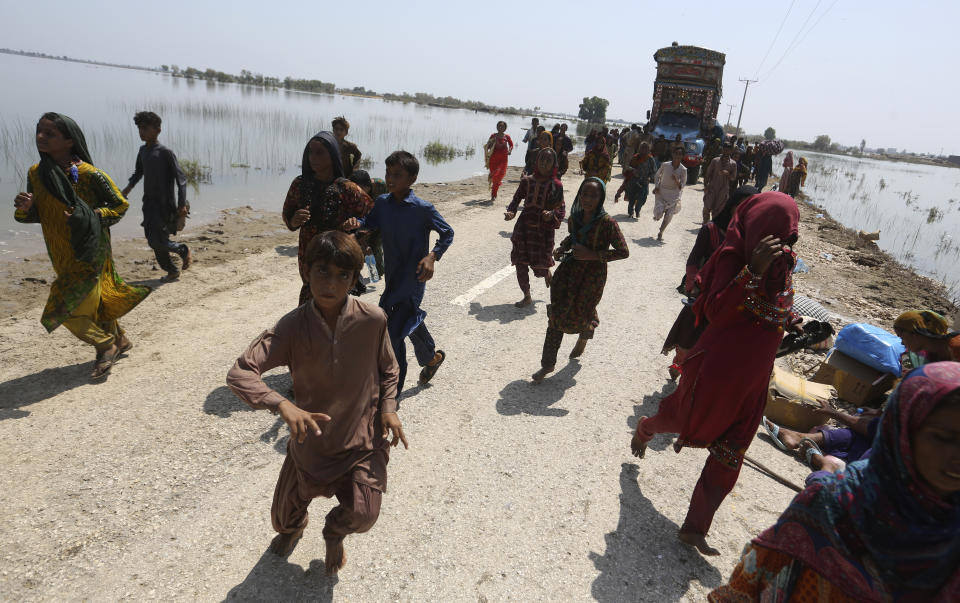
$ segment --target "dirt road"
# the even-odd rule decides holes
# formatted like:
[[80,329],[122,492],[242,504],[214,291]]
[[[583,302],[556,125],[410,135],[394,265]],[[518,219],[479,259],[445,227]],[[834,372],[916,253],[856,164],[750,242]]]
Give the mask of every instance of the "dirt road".
[[[136,346],[103,385],[88,384],[93,352],[61,328],[48,337],[38,322],[41,307],[30,307],[0,321],[0,453],[4,459],[0,567],[0,598],[11,600],[78,599],[452,601],[548,600],[651,601],[698,600],[728,577],[745,542],[774,521],[794,493],[748,467],[718,514],[710,538],[723,555],[706,560],[674,538],[707,453],[689,449],[675,455],[669,437],[657,437],[643,461],[630,456],[629,441],[637,416],[652,413],[671,388],[660,346],[681,305],[675,290],[700,217],[700,184],[685,191],[682,210],[658,245],[650,200],[639,221],[620,221],[632,256],[611,264],[597,332],[580,361],[565,362],[574,337],[565,340],[558,369],[542,386],[531,386],[529,376],[538,368],[548,295],[540,279],[533,283],[534,307],[520,311],[512,305],[521,295],[509,265],[511,223],[503,222],[503,203],[485,205],[483,186],[444,189],[434,184],[430,189],[457,235],[426,290],[427,323],[448,359],[430,386],[410,390],[400,410],[412,448],[392,453],[389,488],[378,523],[370,533],[347,538],[348,565],[336,580],[323,577],[322,518],[332,503],[321,498],[313,503],[314,522],[287,561],[268,554],[270,501],[286,443],[286,430],[270,413],[249,411],[224,385],[225,372],[250,340],[294,306],[299,289],[293,233],[285,244],[231,262],[193,267],[179,283],[161,286],[123,322]],[[749,454],[802,484],[803,466],[759,440]],[[564,181],[568,209],[580,178],[570,174]],[[267,380],[283,393],[289,375],[279,370]],[[623,205],[613,205],[614,179],[606,206],[622,220]],[[503,194],[515,191],[517,176],[512,169]]]

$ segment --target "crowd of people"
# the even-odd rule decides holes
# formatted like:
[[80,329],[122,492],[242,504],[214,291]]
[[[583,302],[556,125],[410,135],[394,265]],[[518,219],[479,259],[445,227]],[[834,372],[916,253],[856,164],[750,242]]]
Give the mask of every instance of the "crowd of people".
[[[958,600],[960,594],[960,375],[956,335],[935,312],[906,313],[893,325],[909,350],[905,376],[880,413],[865,417],[826,413],[847,426],[850,433],[795,433],[770,424],[763,416],[774,358],[786,333],[800,329],[792,282],[800,215],[792,196],[806,178],[806,161],[787,154],[778,190],[765,190],[774,153],[762,144],[742,149],[741,141],[712,141],[706,151],[702,224],[679,287],[689,298],[663,346],[678,386],[653,415],[639,419],[629,447],[642,460],[650,440],[660,433],[678,433],[673,448],[696,447],[710,451],[677,537],[706,556],[720,553],[706,541],[715,514],[736,483],[747,450],[761,425],[783,446],[846,441],[871,444],[869,455],[837,465],[824,463],[776,523],[748,544],[728,583],[709,594],[713,601],[774,600]],[[345,564],[344,538],[374,526],[386,488],[389,447],[408,444],[398,413],[407,373],[406,338],[413,344],[421,385],[432,381],[446,358],[427,328],[423,303],[426,287],[455,233],[436,208],[413,193],[420,166],[415,156],[399,149],[387,157],[382,181],[359,169],[360,149],[346,139],[351,124],[342,116],[308,140],[282,207],[282,221],[299,236],[297,263],[301,289],[293,309],[251,342],[227,374],[227,385],[249,406],[278,413],[290,428],[288,452],[276,484],[270,517],[277,534],[270,550],[288,556],[307,528],[309,503],[316,497],[335,497],[338,503],[325,518],[326,571],[334,575]],[[94,164],[78,124],[62,114],[44,113],[36,127],[39,162],[29,169],[27,190],[14,199],[16,220],[41,225],[56,276],[40,321],[49,332],[61,324],[97,351],[92,378],[103,379],[132,344],[117,321],[151,293],[149,288],[125,284],[112,263],[110,229],[130,208],[126,198],[142,178],[145,236],[170,282],[193,261],[188,246],[171,241],[189,213],[184,177],[173,152],[158,142],[162,122],[156,114],[142,111],[133,118],[142,140],[133,175],[123,192]],[[638,218],[652,183],[659,240],[678,211],[687,177],[683,142],[655,139],[642,127],[590,132],[580,166],[583,176],[568,214],[561,180],[574,147],[563,123],[547,131],[535,118],[522,140],[526,146],[524,174],[503,216],[516,222],[511,239],[511,259],[522,295],[518,308],[532,304],[529,271],[544,281],[550,296],[540,367],[531,378],[539,384],[554,370],[564,333],[578,335],[569,357],[581,356],[600,323],[597,308],[605,287],[608,263],[630,257],[619,223],[604,208],[615,156],[621,165],[623,181],[613,201],[626,194],[628,218]],[[501,121],[485,145],[492,200],[496,200],[514,144]],[[387,281],[377,306],[362,300],[361,267],[370,253]],[[292,390],[280,393],[264,383],[263,373],[281,365],[290,368]],[[555,241],[566,218],[566,237]]]

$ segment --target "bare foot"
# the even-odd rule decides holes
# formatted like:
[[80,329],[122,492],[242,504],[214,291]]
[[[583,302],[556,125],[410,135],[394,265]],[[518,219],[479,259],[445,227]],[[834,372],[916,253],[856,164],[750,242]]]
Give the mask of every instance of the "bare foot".
[[834,473],[845,470],[846,464],[844,461],[831,455],[826,455],[822,457],[821,470],[833,472]]
[[796,431],[788,429],[780,425],[779,436],[781,441],[788,449],[795,450],[799,448],[801,439],[810,435],[811,434],[802,434]]
[[824,446],[824,440],[822,432],[803,433],[788,429],[780,425],[779,438],[786,445],[788,449],[797,450],[800,446],[801,440],[805,438],[812,440],[818,447]]
[[578,338],[577,343],[571,351],[568,357],[572,359],[579,358],[584,353],[586,344],[588,340],[583,338]]
[[546,287],[550,289],[552,282],[552,273],[548,270],[544,278]]
[[663,242],[663,231],[659,231],[657,237],[657,241]]
[[282,557],[288,557],[295,548],[302,536],[306,526],[306,521],[297,531],[287,534],[278,534],[271,542],[269,549],[272,553]]
[[823,471],[836,472],[845,469],[846,465],[844,461],[831,455],[824,455],[813,452],[808,455],[808,451],[812,450],[809,442],[805,441],[800,443],[797,449],[798,456],[803,460],[809,459],[809,463],[812,469],[816,471]]
[[631,442],[631,449],[633,454],[638,458],[644,458],[647,445],[647,441],[642,439],[640,436],[640,426],[643,420],[644,420],[648,417],[643,416],[638,419],[638,425]]
[[555,367],[543,367],[532,375],[532,379],[535,384],[541,384],[545,378],[549,373],[553,371]]
[[515,303],[515,307],[522,308],[531,305],[533,302],[531,295],[525,295],[523,299]]
[[325,567],[326,575],[331,577],[337,575],[338,571],[346,565],[347,557],[343,545],[342,539],[336,540],[326,540]]
[[716,549],[709,546],[706,541],[704,535],[688,532],[681,532],[678,532],[678,539],[684,543],[693,546],[704,556],[717,556],[721,553]]

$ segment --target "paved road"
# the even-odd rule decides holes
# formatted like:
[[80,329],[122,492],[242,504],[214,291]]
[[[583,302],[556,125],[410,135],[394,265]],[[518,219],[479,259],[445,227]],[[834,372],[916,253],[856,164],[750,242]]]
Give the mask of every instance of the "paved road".
[[[575,338],[566,338],[557,372],[538,388],[528,382],[538,365],[545,325],[546,288],[534,281],[534,308],[514,309],[520,292],[508,267],[512,223],[503,222],[502,210],[453,193],[438,207],[456,229],[456,239],[426,291],[427,323],[448,359],[431,386],[413,389],[400,408],[412,449],[392,454],[389,487],[379,522],[370,533],[347,539],[348,565],[336,580],[323,577],[321,518],[332,503],[322,499],[313,502],[314,522],[287,561],[267,554],[271,492],[282,461],[287,432],[270,413],[249,411],[223,386],[225,373],[246,344],[294,304],[299,287],[290,247],[218,266],[197,266],[178,284],[161,287],[124,322],[137,346],[104,385],[89,385],[90,351],[62,330],[45,336],[35,307],[0,323],[0,452],[4,461],[0,504],[7,511],[0,527],[0,598],[18,600],[67,599],[460,601],[543,600],[655,601],[698,600],[728,576],[744,543],[774,520],[790,499],[792,492],[748,468],[718,515],[711,538],[723,556],[706,560],[674,539],[706,454],[698,449],[673,454],[670,437],[659,436],[642,462],[631,457],[628,443],[637,416],[653,412],[670,389],[660,345],[680,306],[675,290],[696,231],[701,186],[686,191],[683,211],[669,228],[665,245],[656,244],[651,201],[637,223],[620,218],[632,257],[611,265],[597,333],[581,360],[564,363]],[[763,441],[749,453],[801,483],[804,468]],[[282,392],[288,387],[289,375],[280,370],[267,379]],[[568,209],[579,181],[571,175],[565,181]],[[619,212],[611,187],[606,208]]]

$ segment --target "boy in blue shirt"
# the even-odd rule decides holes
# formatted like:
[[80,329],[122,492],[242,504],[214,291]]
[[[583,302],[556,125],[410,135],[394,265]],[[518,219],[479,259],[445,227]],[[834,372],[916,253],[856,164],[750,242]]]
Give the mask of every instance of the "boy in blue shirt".
[[[425,291],[425,282],[433,277],[435,262],[439,260],[453,242],[453,230],[431,203],[417,197],[410,188],[416,181],[420,165],[413,155],[405,151],[396,151],[386,158],[386,184],[388,193],[376,198],[373,210],[361,220],[352,218],[343,224],[346,231],[359,228],[380,230],[384,253],[386,285],[379,304],[388,316],[388,331],[399,368],[398,396],[402,391],[407,369],[405,338],[410,337],[421,371],[418,382],[425,384],[433,377],[445,359],[445,353],[438,349],[424,322],[426,314],[420,307]],[[430,231],[436,231],[440,238],[429,253]]]
[[[186,178],[173,152],[158,142],[162,120],[155,112],[138,112],[134,117],[141,139],[145,144],[139,149],[134,173],[122,193],[126,198],[142,177],[144,181],[143,210],[145,235],[160,267],[168,273],[160,280],[167,282],[177,280],[181,270],[187,269],[192,261],[192,255],[186,244],[171,242],[170,236],[182,229],[190,207],[186,197]],[[170,253],[175,253],[181,257],[181,269],[176,268],[170,257]],[[174,195],[174,184],[177,190],[176,199]]]

